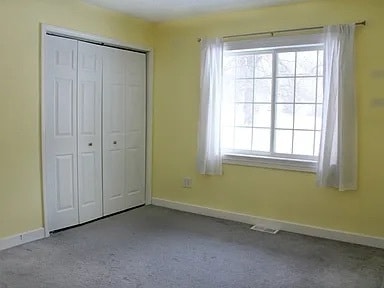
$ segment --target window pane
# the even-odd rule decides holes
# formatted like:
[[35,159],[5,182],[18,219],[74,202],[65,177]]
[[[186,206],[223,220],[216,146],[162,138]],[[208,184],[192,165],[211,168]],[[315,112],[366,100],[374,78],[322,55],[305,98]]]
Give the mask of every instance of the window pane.
[[255,79],[254,96],[254,102],[271,102],[272,84],[272,79]]
[[275,130],[275,153],[291,154],[292,152],[292,137],[293,131],[291,130]]
[[294,86],[295,88],[294,82],[294,78],[279,78],[281,79],[277,79],[276,90],[276,100],[277,102],[288,103],[293,103],[294,101]]
[[253,126],[256,127],[262,127],[269,128],[271,125],[271,104],[255,104],[254,107],[254,121]]
[[319,155],[320,143],[321,136],[321,132],[315,132],[315,149],[314,156],[318,156]]
[[315,117],[316,113],[315,109],[316,105],[314,104],[296,104],[295,107],[295,129],[303,129],[314,130],[315,128]]
[[[272,144],[274,153],[285,154],[293,154],[313,156],[318,154],[322,122],[323,92],[323,60],[324,54],[322,50],[289,52],[281,52],[285,50],[276,49],[273,53],[268,50],[253,52],[242,52],[236,55],[228,53],[224,55],[224,62],[223,66],[224,72],[222,120],[222,147],[226,149],[249,150],[268,153]],[[272,79],[275,73],[274,63],[276,66],[276,79]],[[275,142],[270,143],[272,134]],[[275,95],[272,95],[272,89],[276,89]],[[271,120],[273,109],[275,114]],[[271,103],[273,98],[277,103]],[[273,125],[275,130],[271,130]]]
[[324,54],[323,50],[319,50],[318,55],[318,75],[321,76],[323,75],[324,63]]
[[235,109],[235,125],[238,126],[242,126],[251,127],[252,125],[252,121],[253,113],[252,108],[253,110],[253,105],[251,104],[236,104]]
[[253,81],[252,79],[248,80],[237,80],[236,83],[236,92],[235,101],[238,102],[253,102]]
[[294,76],[295,74],[295,60],[296,62],[295,52],[289,52],[285,53],[278,53],[277,56],[277,62],[278,66],[277,73],[278,76]]
[[222,132],[222,142],[221,142],[223,150],[224,149],[232,149],[234,145],[233,140],[234,142],[234,128],[232,127],[223,127]]
[[267,77],[271,77],[272,75],[272,54],[257,54],[259,55],[255,55],[255,77],[261,77],[259,78]]
[[236,56],[226,56],[226,54],[223,58],[223,67],[224,77],[231,78],[233,78],[233,80],[236,76]]
[[235,97],[236,93],[236,83],[234,78],[225,77],[224,75],[223,94],[223,101],[228,102],[232,102],[233,104]]
[[253,145],[252,150],[256,151],[269,152],[270,150],[270,129],[254,129],[253,132]]
[[236,83],[233,79],[224,78],[223,93],[224,100],[229,101],[235,102],[234,101]]
[[236,57],[234,56],[225,56],[223,60],[223,100],[226,102],[234,102],[235,94],[236,80]]
[[233,102],[229,102],[225,101],[224,103],[223,101],[222,110],[222,126],[234,126],[235,116],[235,105]]
[[275,117],[276,119],[275,124],[276,128],[283,128],[292,129],[293,127],[293,104],[276,104],[276,113]]
[[301,155],[305,155],[312,156],[314,151],[313,152],[314,144],[314,131],[294,131],[294,139],[293,154]]
[[323,105],[317,105],[316,118],[316,130],[321,130],[322,128],[322,119]]
[[252,134],[252,128],[235,128],[234,148],[234,149],[245,150],[251,150]]
[[314,77],[312,78],[296,78],[296,102],[315,103],[316,101],[316,78]]
[[316,76],[317,72],[317,61],[318,59],[317,50],[313,51],[309,51],[297,52],[297,66],[296,75],[301,76]]
[[237,56],[236,61],[236,77],[239,78],[253,78],[254,74],[254,55],[246,55],[242,56]]
[[323,87],[324,85],[323,80],[324,82],[323,77],[320,77],[316,80],[318,81],[317,88],[317,102],[319,103],[323,103]]

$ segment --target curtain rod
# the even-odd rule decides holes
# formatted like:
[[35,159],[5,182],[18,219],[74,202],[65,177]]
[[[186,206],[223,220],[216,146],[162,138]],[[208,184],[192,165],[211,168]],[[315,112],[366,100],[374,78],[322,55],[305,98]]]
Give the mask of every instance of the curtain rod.
[[[301,31],[316,30],[317,30],[325,28],[325,26],[311,26],[313,27],[298,28],[294,29],[278,30],[273,31],[259,32],[243,34],[231,35],[224,36],[221,38],[225,39],[241,37],[254,36],[262,35],[266,35],[270,34],[273,38],[274,34],[280,33],[295,32]],[[358,22],[354,24],[357,26],[364,26],[367,24],[366,21],[361,21],[363,22]],[[202,38],[198,38],[198,42],[202,42]]]

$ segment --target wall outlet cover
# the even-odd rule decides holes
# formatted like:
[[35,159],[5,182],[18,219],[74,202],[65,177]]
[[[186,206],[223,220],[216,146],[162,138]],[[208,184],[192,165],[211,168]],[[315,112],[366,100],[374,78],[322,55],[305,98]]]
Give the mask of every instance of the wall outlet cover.
[[188,177],[184,177],[183,182],[183,187],[186,188],[192,188],[192,178]]

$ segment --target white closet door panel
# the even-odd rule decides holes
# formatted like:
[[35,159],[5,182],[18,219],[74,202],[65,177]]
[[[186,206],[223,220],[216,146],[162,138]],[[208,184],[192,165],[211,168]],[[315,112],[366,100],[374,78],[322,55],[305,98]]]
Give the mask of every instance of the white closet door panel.
[[145,167],[144,164],[145,158],[142,157],[140,149],[133,148],[131,149],[127,149],[126,152],[127,174],[126,181],[128,197],[128,208],[134,207],[145,203],[145,176],[143,173]]
[[75,163],[73,155],[69,154],[70,155],[56,155],[56,172],[55,183],[57,191],[56,194],[57,198],[56,201],[57,207],[57,211],[60,212],[73,209],[75,205],[76,196],[74,195],[75,191],[74,186],[75,179],[74,178],[74,171]]
[[127,209],[127,199],[125,183],[126,168],[125,165],[125,116],[126,112],[125,108],[127,95],[125,71],[125,51],[106,47],[103,50],[103,143],[103,193],[104,215],[108,215],[122,210]]
[[112,214],[126,209],[126,202],[125,183],[124,150],[114,150],[112,151],[104,151],[104,173],[103,177],[104,191],[104,215]]
[[[97,160],[98,160],[95,152],[82,152],[79,158],[79,175],[83,176],[79,180],[79,185],[80,207],[80,217],[85,212],[86,208],[91,209],[92,205],[94,208],[98,203],[99,194],[101,195],[98,190],[100,190],[97,184],[98,184],[99,180],[96,174]],[[92,218],[100,217],[101,216],[97,213]],[[81,222],[83,221],[92,220],[83,218]]]
[[48,222],[46,227],[51,231],[78,224],[79,217],[78,212],[77,167],[77,145],[76,141],[77,129],[76,123],[77,109],[77,99],[76,95],[77,85],[77,41],[50,36],[46,36],[45,55],[45,60],[44,67],[46,72],[44,89],[45,95],[44,111],[45,119],[45,153],[46,175],[47,203]]
[[87,43],[79,42],[78,47],[78,140],[78,162],[79,168],[78,172],[79,194],[79,210],[80,224],[97,218],[102,217],[102,165],[101,118],[102,68],[102,51],[100,46]]
[[145,151],[146,113],[146,57],[143,53],[127,52],[126,65],[126,81],[128,90],[126,104],[126,143],[126,180],[128,209],[145,203],[145,160],[146,162]]
[[104,79],[103,97],[104,101],[104,112],[103,116],[104,120],[104,149],[108,151],[115,150],[120,150],[124,149],[125,145],[125,109],[126,91],[123,78],[119,75],[116,75],[116,78],[108,79]]

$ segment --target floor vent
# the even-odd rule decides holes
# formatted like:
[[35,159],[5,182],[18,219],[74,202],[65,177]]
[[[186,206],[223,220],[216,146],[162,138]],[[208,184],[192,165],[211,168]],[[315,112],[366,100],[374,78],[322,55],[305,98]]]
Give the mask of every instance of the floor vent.
[[278,229],[274,229],[265,227],[259,225],[255,225],[250,228],[252,230],[253,230],[266,233],[272,234],[276,234],[280,231]]

